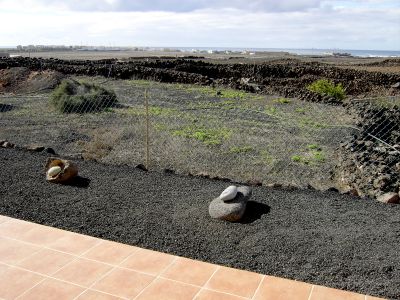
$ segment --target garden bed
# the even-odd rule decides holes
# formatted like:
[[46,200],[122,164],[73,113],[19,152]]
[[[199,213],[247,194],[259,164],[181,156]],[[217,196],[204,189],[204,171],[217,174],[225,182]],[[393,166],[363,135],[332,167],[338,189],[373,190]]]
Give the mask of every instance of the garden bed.
[[261,187],[255,188],[243,223],[227,223],[210,219],[208,215],[208,203],[230,183],[202,178],[143,171],[134,167],[105,165],[88,161],[78,161],[82,178],[73,185],[60,185],[47,183],[43,172],[46,155],[11,149],[0,149],[0,214],[102,238],[219,264],[362,293],[396,299],[400,298],[400,262],[398,258],[400,251],[400,205],[387,205],[368,199],[360,199],[334,192],[323,192],[312,190],[290,190]]

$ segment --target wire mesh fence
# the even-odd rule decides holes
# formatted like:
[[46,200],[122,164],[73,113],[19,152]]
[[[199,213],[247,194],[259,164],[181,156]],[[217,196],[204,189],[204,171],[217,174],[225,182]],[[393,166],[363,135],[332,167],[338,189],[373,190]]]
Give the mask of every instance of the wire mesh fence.
[[88,76],[83,84],[73,80],[72,87],[67,87],[55,98],[56,93],[39,93],[32,95],[0,95],[0,139],[23,145],[39,144],[54,148],[58,154],[97,160],[112,164],[145,164],[148,168],[157,170],[168,169],[180,173],[232,179],[244,182],[303,186],[311,185],[322,190],[337,184],[358,189],[360,194],[376,195],[389,190],[398,191],[399,179],[399,98],[392,98],[353,100],[346,105],[335,105],[302,101],[294,99],[254,94],[218,87],[167,84],[136,80],[112,80]]

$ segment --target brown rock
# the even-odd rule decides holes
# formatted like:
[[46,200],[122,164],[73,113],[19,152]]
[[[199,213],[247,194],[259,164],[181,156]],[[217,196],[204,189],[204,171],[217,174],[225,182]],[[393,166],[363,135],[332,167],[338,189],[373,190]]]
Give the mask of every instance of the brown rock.
[[[48,158],[45,167],[46,174],[46,178],[49,182],[60,183],[68,182],[69,181],[78,175],[78,167],[73,162],[66,160],[50,157],[52,158]],[[56,166],[58,166],[61,168],[61,172],[57,174],[58,175],[52,177],[46,172],[51,168]]]
[[377,198],[378,201],[385,203],[400,203],[400,197],[398,193],[390,192],[388,193],[386,193],[378,197]]

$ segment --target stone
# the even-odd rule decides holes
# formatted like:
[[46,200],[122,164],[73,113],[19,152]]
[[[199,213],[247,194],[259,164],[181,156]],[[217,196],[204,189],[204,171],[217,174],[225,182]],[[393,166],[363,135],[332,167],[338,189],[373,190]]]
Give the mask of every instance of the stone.
[[7,141],[2,141],[1,146],[1,147],[6,148],[14,148],[15,146],[15,145]]
[[388,192],[390,193],[386,193],[378,197],[377,196],[377,200],[383,203],[400,203],[400,197],[398,193],[392,192]]
[[238,189],[237,187],[232,185],[232,186],[227,187],[220,195],[219,197],[222,201],[226,201],[234,199],[236,197]]
[[[50,182],[57,183],[64,183],[70,181],[75,177],[78,175],[78,168],[76,164],[68,160],[61,159],[52,157],[48,158],[45,166],[46,176],[46,180]],[[54,173],[53,172],[49,172],[50,170],[54,170],[54,167],[58,167],[62,170],[61,171],[54,175]],[[53,175],[55,176],[50,176]]]
[[252,192],[250,187],[245,186],[241,186],[237,188],[237,193],[235,198],[225,202],[218,197],[211,202],[209,206],[209,213],[211,218],[223,220],[231,222],[235,222],[240,221],[244,214],[246,209],[247,203],[250,197]]
[[400,82],[398,82],[394,84],[390,87],[395,88],[400,88]]
[[45,149],[44,148],[44,152],[45,152],[49,154],[56,155],[56,153],[54,149],[49,147]]
[[43,146],[34,145],[30,145],[29,147],[28,145],[26,149],[29,151],[36,152],[41,152],[45,150],[45,147]]

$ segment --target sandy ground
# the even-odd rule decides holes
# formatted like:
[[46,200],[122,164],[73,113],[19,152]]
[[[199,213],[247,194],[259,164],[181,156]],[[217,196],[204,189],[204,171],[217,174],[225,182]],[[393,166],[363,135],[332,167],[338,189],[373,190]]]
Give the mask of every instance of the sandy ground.
[[145,172],[130,166],[113,166],[85,161],[77,161],[82,178],[71,185],[60,185],[47,183],[44,177],[43,166],[46,160],[46,155],[11,149],[0,149],[0,213],[5,215],[129,244],[243,269],[379,296],[396,299],[400,299],[400,265],[398,257],[400,250],[400,206],[382,204],[368,199],[358,199],[332,192],[320,192],[313,190],[284,190],[261,187],[255,188],[244,221],[240,223],[227,223],[210,219],[208,215],[208,203],[227,186],[226,182],[154,172]]

